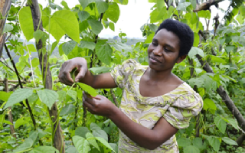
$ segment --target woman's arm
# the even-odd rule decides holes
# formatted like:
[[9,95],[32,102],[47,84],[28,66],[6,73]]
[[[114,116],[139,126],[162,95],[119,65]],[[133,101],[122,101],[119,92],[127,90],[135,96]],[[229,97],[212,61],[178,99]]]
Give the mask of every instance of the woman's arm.
[[[71,59],[63,63],[58,76],[60,81],[61,82],[68,85],[72,85],[74,82],[74,81],[78,82],[78,81],[89,85],[93,87],[94,88],[113,88],[117,87],[117,86],[114,80],[110,74],[111,73],[106,73],[98,75],[93,75],[87,68],[87,62],[84,58],[78,57]],[[76,67],[78,73],[75,78],[75,80],[73,80],[70,74]]]
[[163,117],[158,120],[160,121],[158,121],[153,129],[149,129],[139,124],[134,122],[130,119],[118,108],[114,105],[106,98],[102,96],[97,96],[92,99],[88,98],[84,101],[84,106],[88,108],[88,109],[91,113],[106,116],[109,118],[117,125],[120,130],[132,140],[140,146],[148,149],[152,150],[158,147],[163,143],[171,138],[178,130],[166,121]]

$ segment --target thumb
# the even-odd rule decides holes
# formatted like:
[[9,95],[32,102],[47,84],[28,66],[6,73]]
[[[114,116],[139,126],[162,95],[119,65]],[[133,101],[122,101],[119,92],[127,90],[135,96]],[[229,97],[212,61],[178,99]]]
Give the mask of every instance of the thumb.
[[81,67],[80,66],[79,71],[75,78],[75,82],[78,82],[82,77],[83,79],[87,71],[87,68],[83,68]]

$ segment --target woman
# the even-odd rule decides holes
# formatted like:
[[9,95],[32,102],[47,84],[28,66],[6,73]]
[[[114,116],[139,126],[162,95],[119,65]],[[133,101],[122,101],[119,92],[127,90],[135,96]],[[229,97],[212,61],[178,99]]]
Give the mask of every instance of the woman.
[[193,32],[186,24],[170,19],[166,19],[159,27],[151,43],[148,48],[148,52],[149,66],[143,66],[133,60],[126,60],[123,64],[116,67],[110,73],[106,73],[94,76],[87,70],[87,63],[85,59],[78,57],[65,62],[62,66],[59,76],[60,81],[71,86],[73,82],[70,73],[75,67],[80,71],[74,80],[90,85],[95,88],[112,88],[119,87],[124,89],[120,108],[118,108],[106,98],[100,95],[93,98],[86,98],[84,105],[91,113],[108,117],[117,125],[120,130],[119,143],[119,152],[158,152],[174,153],[179,152],[176,140],[175,133],[180,129],[188,127],[191,117],[196,115],[201,111],[203,104],[202,98],[188,85],[171,72],[176,62],[179,63],[185,59],[193,44]]

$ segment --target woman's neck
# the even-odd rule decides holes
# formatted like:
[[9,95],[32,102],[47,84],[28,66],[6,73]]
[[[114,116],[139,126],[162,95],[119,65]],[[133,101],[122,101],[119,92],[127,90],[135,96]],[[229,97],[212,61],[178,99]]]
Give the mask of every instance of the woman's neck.
[[166,82],[170,80],[173,76],[172,71],[171,73],[171,68],[170,70],[162,71],[155,71],[153,68],[152,70],[149,66],[148,72],[149,80],[158,82]]

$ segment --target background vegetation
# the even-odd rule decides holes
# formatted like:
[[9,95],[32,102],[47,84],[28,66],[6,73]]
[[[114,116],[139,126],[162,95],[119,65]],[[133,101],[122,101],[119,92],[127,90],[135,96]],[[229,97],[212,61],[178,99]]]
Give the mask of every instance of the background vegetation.
[[[129,44],[125,33],[119,33],[119,39],[104,39],[97,37],[103,28],[113,29],[120,16],[119,5],[127,5],[128,0],[79,0],[79,4],[73,8],[69,8],[66,0],[57,5],[53,0],[49,0],[48,7],[40,6],[36,0],[23,1],[13,0],[7,15],[2,12],[1,22],[7,21],[1,32],[1,46],[5,49],[0,51],[0,106],[0,152],[19,152],[44,153],[63,152],[72,153],[79,152],[83,153],[88,152],[117,152],[118,130],[114,123],[104,117],[90,114],[82,107],[83,93],[82,88],[66,86],[58,82],[58,75],[61,64],[67,60],[79,56],[87,59],[90,70],[95,74],[109,72],[111,68],[127,59],[136,59],[139,63],[147,65],[147,48],[153,37],[157,27],[164,19],[173,18],[189,25],[195,34],[194,46],[185,61],[175,66],[174,73],[193,87],[202,97],[204,101],[204,107],[200,115],[192,119],[189,128],[178,131],[177,136],[180,152],[191,153],[235,152],[240,153],[245,152],[245,145],[243,141],[245,137],[245,107],[244,103],[245,85],[244,73],[245,67],[244,55],[245,37],[245,2],[241,0],[232,0],[228,10],[223,10],[225,17],[221,20],[218,15],[211,19],[210,6],[216,5],[223,0],[202,1],[188,0],[149,0],[149,3],[155,3],[149,16],[150,20],[141,27],[142,34],[146,39]],[[98,94],[103,94],[119,107],[122,93],[121,88],[97,90]],[[212,31],[208,29],[210,20],[214,20]],[[66,42],[60,44],[60,39],[65,36]],[[51,43],[51,35],[57,40]],[[28,42],[34,38],[35,44]],[[20,39],[23,32],[25,39]],[[5,56],[1,57],[2,51]]]

